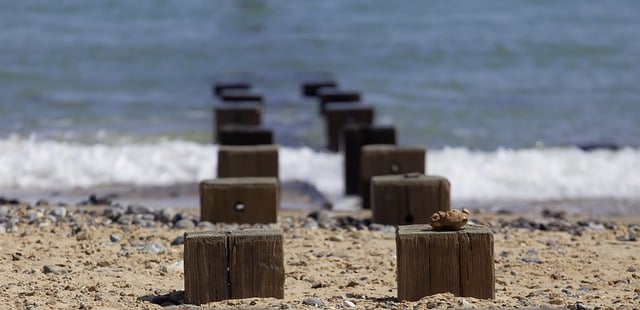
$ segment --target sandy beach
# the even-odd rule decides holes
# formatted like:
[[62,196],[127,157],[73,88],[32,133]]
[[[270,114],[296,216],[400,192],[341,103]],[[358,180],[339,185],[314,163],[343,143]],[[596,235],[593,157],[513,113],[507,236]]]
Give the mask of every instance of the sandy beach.
[[[634,309],[640,307],[640,264],[638,260],[640,224],[639,217],[580,217],[560,211],[546,211],[524,215],[473,210],[472,222],[490,227],[494,234],[495,250],[496,299],[486,300],[442,294],[426,297],[416,302],[397,301],[395,227],[370,223],[370,211],[334,212],[324,210],[306,211],[283,210],[279,214],[277,224],[262,225],[282,229],[284,238],[285,280],[285,299],[255,298],[208,303],[201,308],[260,308],[291,309],[309,307],[332,308],[378,308],[401,309],[460,308],[550,308],[589,309]],[[139,205],[124,206],[114,202],[102,206],[103,201],[89,199],[82,206],[34,205],[4,199],[0,208],[0,249],[2,253],[0,304],[8,308],[40,309],[63,308],[96,309],[152,309],[167,306],[191,308],[196,306],[184,305],[183,232],[217,229],[244,229],[247,225],[214,224],[198,221],[198,209],[152,209]]]

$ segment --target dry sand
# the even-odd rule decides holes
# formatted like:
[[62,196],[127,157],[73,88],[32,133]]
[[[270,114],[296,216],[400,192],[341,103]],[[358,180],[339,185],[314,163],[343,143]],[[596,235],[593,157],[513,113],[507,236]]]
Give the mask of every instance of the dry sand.
[[[640,218],[569,218],[563,214],[551,212],[521,218],[508,214],[476,213],[471,217],[475,222],[490,226],[494,232],[495,248],[496,299],[487,300],[439,294],[414,302],[403,302],[396,299],[396,263],[395,234],[390,226],[369,225],[370,213],[364,211],[349,213],[316,212],[316,219],[307,216],[309,212],[283,211],[274,227],[282,229],[284,237],[285,267],[285,299],[254,298],[216,302],[201,306],[215,308],[304,308],[303,301],[313,297],[324,304],[323,308],[389,308],[393,309],[471,307],[476,308],[516,307],[520,308],[567,307],[573,309],[640,309],[640,245],[635,234],[640,230]],[[186,231],[211,229],[211,227],[176,229],[149,216],[137,215],[144,227],[124,221],[123,225],[105,216],[106,206],[80,206],[76,207],[30,206],[23,204],[3,206],[5,232],[0,231],[0,274],[0,309],[8,308],[152,309],[181,303],[183,287],[183,245],[170,245]],[[194,208],[179,216],[187,218],[198,213]],[[190,308],[195,306],[177,304],[177,308]]]

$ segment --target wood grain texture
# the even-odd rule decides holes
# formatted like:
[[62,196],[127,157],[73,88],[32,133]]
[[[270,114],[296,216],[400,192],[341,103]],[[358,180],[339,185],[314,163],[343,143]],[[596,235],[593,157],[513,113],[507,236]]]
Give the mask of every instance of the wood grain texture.
[[257,145],[255,146],[220,146],[218,150],[218,160],[217,175],[219,178],[238,177],[273,177],[277,178],[279,173],[278,164],[278,146],[274,145]]
[[222,126],[218,132],[218,144],[222,145],[241,146],[268,145],[273,144],[273,130],[261,126],[251,125],[229,124]]
[[[201,219],[215,223],[219,222],[234,223],[246,223],[250,224],[261,223],[277,223],[278,190],[278,182],[276,178],[258,177],[250,177],[246,178],[224,178],[202,181],[200,184],[200,207]],[[237,208],[240,204],[243,208],[241,210]]]
[[465,230],[444,232],[438,231],[433,231],[429,225],[400,225],[396,236],[398,284],[398,299],[413,301],[418,300],[425,296],[443,292],[450,292],[457,296],[466,296],[480,298],[495,298],[495,276],[493,254],[493,235],[487,227],[469,224]]
[[229,298],[229,290],[228,286],[229,280],[227,268],[228,264],[228,254],[227,235],[223,232],[201,232],[185,233],[184,254],[184,270],[185,302],[191,304],[197,305],[214,301],[224,300]]
[[360,189],[361,149],[363,145],[377,144],[387,144],[396,145],[396,132],[395,127],[389,126],[360,125],[358,124],[348,124],[343,127],[342,133],[342,140],[343,144],[340,148],[344,150],[345,192],[346,195],[360,195]]
[[417,147],[374,144],[363,146],[361,152],[360,194],[362,198],[362,204],[363,208],[370,209],[370,195],[371,189],[370,184],[372,176],[387,175],[395,175],[415,172],[425,174],[426,172],[426,149],[423,147]]
[[265,297],[284,298],[284,259],[282,234],[277,230],[258,230],[232,231],[229,237],[230,270],[231,298]]
[[372,106],[361,104],[330,103],[326,105],[325,112],[327,145],[328,150],[336,152],[340,150],[340,138],[343,127],[347,124],[356,124],[369,125],[373,123],[374,117],[374,110]]
[[214,119],[215,123],[214,130],[215,143],[220,140],[219,133],[222,128],[227,125],[260,125],[262,120],[262,108],[256,104],[221,104],[214,106]]
[[422,174],[410,173],[411,174],[397,175],[374,176],[371,180],[371,198],[372,218],[373,222],[389,225],[427,224],[431,215],[436,212],[450,210],[450,183],[446,178],[438,176],[426,176]]

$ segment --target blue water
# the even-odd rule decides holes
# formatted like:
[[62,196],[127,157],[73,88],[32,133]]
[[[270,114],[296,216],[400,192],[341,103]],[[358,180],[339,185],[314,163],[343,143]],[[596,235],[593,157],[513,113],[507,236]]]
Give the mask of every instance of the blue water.
[[298,86],[300,76],[313,72],[329,72],[345,88],[363,91],[365,100],[377,107],[377,122],[397,125],[401,144],[421,144],[438,150],[446,145],[488,150],[500,147],[527,148],[535,144],[558,145],[605,140],[631,146],[640,146],[640,17],[640,1],[545,1],[509,2],[490,0],[468,2],[384,1],[247,1],[132,1],[128,2],[48,1],[3,1],[0,5],[0,137],[18,135],[87,143],[153,141],[164,137],[202,142],[211,140],[211,84],[216,78],[240,76],[250,78],[267,99],[266,125],[276,128],[276,139],[285,144],[323,146],[324,137],[315,102],[300,97]]

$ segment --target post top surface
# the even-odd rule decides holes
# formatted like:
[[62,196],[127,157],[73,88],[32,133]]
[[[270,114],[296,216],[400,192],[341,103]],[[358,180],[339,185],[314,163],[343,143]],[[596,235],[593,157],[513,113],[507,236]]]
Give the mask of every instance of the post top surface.
[[216,110],[225,111],[261,111],[261,107],[258,103],[248,102],[244,102],[240,103],[223,103],[217,104],[214,106]]
[[268,228],[262,229],[255,228],[253,229],[231,230],[216,230],[204,231],[186,232],[184,236],[185,240],[189,239],[202,238],[225,238],[230,235],[237,236],[281,236],[283,232],[279,229]]
[[367,151],[419,151],[426,152],[426,151],[425,147],[421,146],[401,146],[390,144],[369,144],[371,145],[366,145],[362,147],[362,151],[363,153]]
[[221,145],[218,150],[221,152],[245,152],[266,151],[278,151],[278,145],[272,144],[270,145]]
[[204,186],[218,186],[241,185],[278,185],[278,180],[274,177],[239,177],[235,178],[222,178],[203,180],[200,184]]
[[473,224],[467,224],[465,229],[456,231],[435,231],[430,225],[426,224],[417,224],[413,225],[402,225],[398,226],[397,235],[400,236],[415,235],[438,234],[458,234],[463,233],[486,234],[492,234],[491,230],[485,226]]
[[433,175],[426,175],[419,173],[404,173],[406,174],[386,175],[373,176],[371,182],[377,184],[384,184],[417,183],[423,183],[427,182],[432,183],[449,182],[447,178],[441,176]]

